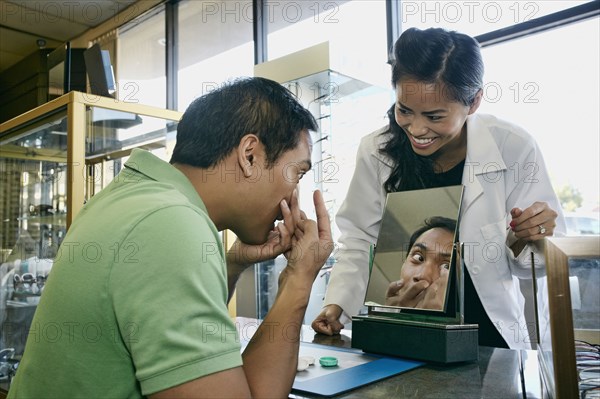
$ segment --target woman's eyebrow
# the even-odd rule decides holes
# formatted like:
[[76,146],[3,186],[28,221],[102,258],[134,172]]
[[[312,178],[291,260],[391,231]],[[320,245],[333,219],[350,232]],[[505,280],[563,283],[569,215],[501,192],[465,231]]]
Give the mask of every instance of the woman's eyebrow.
[[[427,115],[437,114],[447,112],[447,110],[445,109],[436,109],[434,110],[422,112],[422,114]],[[408,111],[414,112],[413,111],[413,110],[402,103],[403,102],[397,101],[397,106]]]

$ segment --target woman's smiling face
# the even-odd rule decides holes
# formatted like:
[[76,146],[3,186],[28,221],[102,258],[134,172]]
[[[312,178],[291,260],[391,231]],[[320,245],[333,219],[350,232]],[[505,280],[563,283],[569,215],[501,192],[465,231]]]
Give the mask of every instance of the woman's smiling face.
[[472,114],[477,109],[479,102],[475,101],[473,106],[467,106],[459,102],[449,100],[444,92],[445,88],[444,84],[434,84],[421,82],[411,79],[402,79],[397,83],[396,88],[397,99],[395,109],[395,119],[399,126],[403,128],[408,137],[414,152],[422,156],[430,156],[435,154],[435,158],[441,161],[446,157],[452,158],[455,151],[463,151],[466,147],[466,127],[465,123],[468,115]]

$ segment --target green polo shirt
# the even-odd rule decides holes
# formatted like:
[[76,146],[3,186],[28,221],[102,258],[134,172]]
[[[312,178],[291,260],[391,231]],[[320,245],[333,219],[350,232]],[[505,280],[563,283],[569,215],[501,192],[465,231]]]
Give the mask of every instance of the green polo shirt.
[[110,184],[87,203],[70,228],[61,246],[34,317],[23,357],[9,392],[9,398],[62,398],[73,397],[134,398],[160,391],[209,374],[242,365],[240,345],[235,326],[227,311],[227,276],[223,249],[217,230],[196,190],[180,171],[146,151],[134,150],[122,171]]

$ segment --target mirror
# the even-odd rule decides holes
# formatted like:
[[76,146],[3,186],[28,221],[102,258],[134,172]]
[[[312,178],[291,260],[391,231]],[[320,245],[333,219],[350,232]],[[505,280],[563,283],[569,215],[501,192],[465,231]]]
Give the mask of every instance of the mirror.
[[444,312],[446,308],[450,281],[449,277],[451,265],[455,264],[453,246],[458,240],[457,228],[463,191],[463,186],[450,186],[438,188],[408,191],[388,194],[374,256],[365,299],[365,305],[380,307],[414,309]]

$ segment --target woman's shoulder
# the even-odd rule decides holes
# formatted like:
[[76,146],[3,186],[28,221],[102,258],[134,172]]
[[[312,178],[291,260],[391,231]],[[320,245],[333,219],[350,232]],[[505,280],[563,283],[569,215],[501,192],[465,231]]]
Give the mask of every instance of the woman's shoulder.
[[523,127],[516,123],[501,118],[494,115],[488,114],[482,114],[479,113],[472,115],[473,120],[473,124],[477,124],[478,126],[485,127],[493,132],[496,132],[504,134],[514,134],[522,136],[531,137],[531,136]]
[[476,131],[488,131],[497,143],[507,143],[507,142],[524,145],[533,144],[535,141],[532,135],[523,127],[515,123],[498,117],[494,115],[477,113],[471,116],[470,119],[470,127]]
[[391,134],[389,130],[389,126],[386,125],[379,128],[363,137],[360,142],[360,146],[366,150],[373,152],[380,150],[391,138]]
[[389,125],[385,125],[368,134],[361,139],[358,151],[358,158],[371,159],[371,162],[380,162],[389,166],[394,164],[382,151],[391,138],[392,134],[389,129]]

